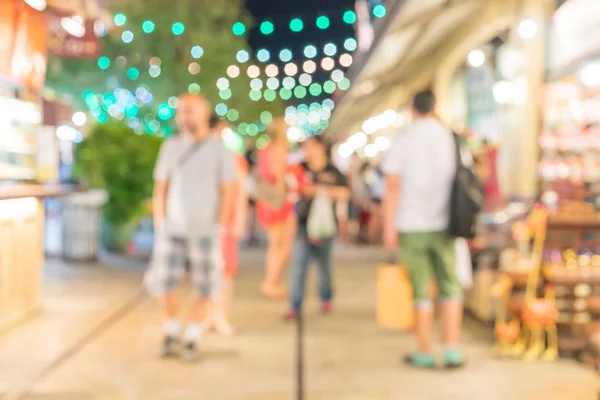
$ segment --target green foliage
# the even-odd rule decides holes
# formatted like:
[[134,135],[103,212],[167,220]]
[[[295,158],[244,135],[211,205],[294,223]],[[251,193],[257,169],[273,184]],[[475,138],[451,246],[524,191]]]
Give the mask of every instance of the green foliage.
[[[246,69],[253,61],[240,65],[241,75],[233,80],[227,77],[227,66],[238,64],[235,57],[238,50],[249,50],[245,35],[237,36],[232,32],[232,26],[238,21],[249,28],[254,23],[240,0],[217,1],[213,0],[180,0],[168,2],[160,0],[110,2],[109,10],[115,14],[122,13],[127,17],[123,26],[114,27],[107,36],[102,38],[103,56],[108,57],[110,64],[105,70],[98,67],[98,60],[50,59],[46,84],[59,92],[71,94],[81,108],[85,107],[81,94],[87,90],[97,93],[113,92],[118,86],[134,92],[139,87],[146,87],[155,98],[150,106],[140,108],[140,121],[146,114],[155,115],[158,104],[165,103],[171,97],[187,91],[190,84],[200,84],[202,92],[214,106],[222,102],[239,111],[239,122],[255,122],[262,111],[268,110],[275,114],[281,114],[284,108],[280,102],[252,101],[248,96],[250,88]],[[221,76],[230,79],[231,98],[224,100],[220,98],[216,82]],[[160,58],[160,75],[154,78],[149,75],[150,60],[154,57]],[[191,48],[200,45],[205,52],[198,60],[191,55]],[[189,72],[189,65],[195,61],[201,66],[201,72],[195,76]],[[173,34],[173,25],[177,21],[185,27],[184,33],[178,36]],[[123,43],[121,36],[128,29],[135,37],[130,44]],[[135,67],[140,73],[134,81],[127,77],[127,70]],[[119,56],[127,58],[126,65],[119,66],[116,61]],[[149,24],[149,20],[153,25],[151,32],[146,34]],[[174,124],[171,118],[167,124]]]
[[88,136],[77,146],[75,154],[75,175],[93,188],[103,188],[107,190],[109,199],[104,211],[106,219],[114,225],[122,225],[130,222],[144,212],[142,202],[151,196],[153,184],[152,171],[162,141],[156,136],[143,135],[139,136],[132,132],[126,125],[121,123],[110,122],[106,124],[93,126]]

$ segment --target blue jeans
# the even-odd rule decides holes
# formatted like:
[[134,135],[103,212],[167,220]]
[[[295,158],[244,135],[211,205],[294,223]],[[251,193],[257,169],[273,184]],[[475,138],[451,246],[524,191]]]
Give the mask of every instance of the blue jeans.
[[291,305],[294,310],[299,311],[302,307],[305,291],[307,272],[310,264],[313,259],[317,263],[319,278],[319,294],[321,302],[327,302],[331,300],[333,295],[332,291],[331,262],[331,252],[333,243],[333,239],[325,239],[321,240],[317,243],[312,243],[309,239],[305,226],[300,226],[294,243],[291,290]]

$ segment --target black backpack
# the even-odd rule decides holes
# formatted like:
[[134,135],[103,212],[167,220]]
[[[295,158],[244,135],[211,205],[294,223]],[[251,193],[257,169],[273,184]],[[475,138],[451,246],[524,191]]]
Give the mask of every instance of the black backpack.
[[448,230],[449,235],[460,238],[471,239],[475,237],[476,231],[476,225],[484,203],[485,195],[483,186],[471,167],[466,166],[462,158],[461,152],[462,146],[460,136],[453,132],[456,151],[456,160],[457,166],[452,188],[450,200],[450,220]]

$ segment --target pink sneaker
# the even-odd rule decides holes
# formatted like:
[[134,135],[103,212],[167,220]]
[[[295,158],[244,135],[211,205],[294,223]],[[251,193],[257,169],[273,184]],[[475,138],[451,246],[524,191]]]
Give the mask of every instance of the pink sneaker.
[[321,313],[324,314],[330,314],[333,310],[332,303],[331,301],[321,302]]
[[287,321],[289,321],[297,319],[298,315],[298,311],[291,309],[290,309],[283,315],[283,319]]

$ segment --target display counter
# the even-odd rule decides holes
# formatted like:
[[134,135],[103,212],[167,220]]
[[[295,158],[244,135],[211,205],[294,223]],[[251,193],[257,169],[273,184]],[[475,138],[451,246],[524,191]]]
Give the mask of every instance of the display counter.
[[43,256],[43,238],[44,216],[43,198],[47,197],[64,196],[78,191],[78,187],[59,185],[16,185],[4,186],[0,185],[0,331],[7,329],[40,309]]

